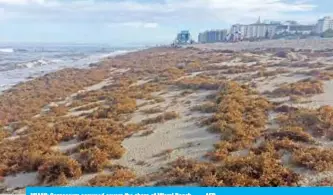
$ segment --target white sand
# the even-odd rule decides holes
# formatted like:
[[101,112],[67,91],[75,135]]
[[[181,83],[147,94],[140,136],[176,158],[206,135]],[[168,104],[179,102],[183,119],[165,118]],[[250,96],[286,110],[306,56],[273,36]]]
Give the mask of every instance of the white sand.
[[22,136],[17,135],[13,135],[4,139],[5,140],[11,140],[12,141],[20,138]]
[[332,178],[333,176],[333,171],[328,171],[319,173],[315,173],[315,172],[302,169],[301,168],[299,172],[301,172],[303,176],[303,179],[298,183],[302,186],[311,186],[324,179],[328,178]]
[[333,80],[329,81],[325,81],[324,84],[324,93],[316,95],[308,99],[312,102],[301,104],[292,104],[293,106],[298,107],[308,108],[312,109],[316,109],[322,106],[328,105],[333,106]]
[[103,170],[102,172],[96,173],[91,173],[82,175],[79,179],[73,179],[69,180],[69,184],[66,185],[68,186],[86,186],[89,180],[93,179],[95,177],[100,174],[108,174],[112,173],[108,170]]
[[63,152],[63,153],[72,149],[76,148],[78,146],[82,143],[84,142],[79,142],[75,139],[73,139],[73,140],[61,142],[56,146],[54,146],[50,149],[57,151]]
[[28,130],[28,126],[25,126],[19,129],[14,132],[14,135],[22,133]]
[[303,75],[294,75],[291,77],[285,74],[283,75],[279,75],[277,76],[272,79],[266,79],[260,82],[256,82],[257,86],[257,90],[261,93],[265,92],[266,91],[272,91],[279,87],[279,85],[284,84],[288,84],[293,83],[310,77]]
[[79,116],[83,114],[88,114],[92,113],[97,110],[98,110],[98,107],[94,108],[88,110],[74,111],[70,111],[66,116],[66,117]]
[[[192,105],[196,105],[198,103],[203,101],[203,98],[211,92],[201,91],[194,94],[192,94],[186,97],[178,98],[178,102],[168,108],[167,111],[175,111],[180,114],[181,118],[160,124],[151,125],[154,129],[154,133],[147,136],[140,136],[141,132],[123,141],[123,145],[127,151],[125,155],[119,160],[113,161],[114,164],[119,164],[131,168],[139,175],[143,175],[158,171],[160,167],[162,167],[168,163],[182,156],[200,160],[204,160],[203,157],[207,152],[213,149],[213,144],[219,141],[219,135],[207,132],[206,127],[200,128],[196,125],[197,120],[196,119],[203,115],[193,112],[188,109],[191,107],[179,102],[188,99],[192,101]],[[175,98],[179,96],[179,92],[171,92],[163,95],[164,98],[169,99]],[[173,151],[169,154],[165,155],[158,155],[167,150]],[[147,117],[141,114],[141,120]],[[190,116],[189,113],[193,113]]]
[[38,184],[37,173],[38,172],[34,172],[30,173],[22,173],[14,175],[8,176],[5,177],[4,183],[7,188],[7,189],[20,188],[28,186],[30,186]]
[[140,86],[149,82],[153,80],[151,79],[147,79],[143,80],[138,80],[135,84],[134,82],[131,86],[130,84],[130,87],[136,86]]
[[[155,117],[161,113],[150,114],[148,115],[141,112],[143,110],[159,107],[159,108],[163,108],[163,110],[166,110],[169,104],[171,103],[172,99],[173,98],[168,97],[168,96],[173,93],[166,94],[163,96],[162,97],[166,100],[163,102],[151,104],[148,104],[139,108],[137,111],[132,114],[131,119],[126,123],[139,123],[145,118],[150,117],[148,118]],[[143,103],[147,102],[146,100],[142,101],[143,100],[137,100],[137,105],[143,104]],[[157,93],[153,94],[151,95],[157,96]],[[177,92],[173,94],[176,95],[177,93]]]

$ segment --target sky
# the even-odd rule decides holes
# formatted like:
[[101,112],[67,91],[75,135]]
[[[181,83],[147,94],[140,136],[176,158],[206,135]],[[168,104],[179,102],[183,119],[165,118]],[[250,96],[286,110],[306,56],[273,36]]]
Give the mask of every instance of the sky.
[[284,21],[293,20],[307,24],[314,23],[323,16],[333,16],[333,0],[328,0],[0,0],[0,42],[10,42],[23,43],[27,42],[50,43],[102,43],[116,46],[162,44],[172,42],[179,31],[184,30],[189,30],[195,40],[198,33],[205,30],[230,28],[233,23],[251,23],[256,22],[259,16],[264,20]]

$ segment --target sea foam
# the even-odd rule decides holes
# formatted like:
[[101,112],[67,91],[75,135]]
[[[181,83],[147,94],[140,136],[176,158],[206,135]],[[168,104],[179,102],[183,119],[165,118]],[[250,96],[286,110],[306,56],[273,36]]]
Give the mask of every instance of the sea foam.
[[12,48],[0,48],[0,52],[5,53],[13,53],[14,51],[14,49]]

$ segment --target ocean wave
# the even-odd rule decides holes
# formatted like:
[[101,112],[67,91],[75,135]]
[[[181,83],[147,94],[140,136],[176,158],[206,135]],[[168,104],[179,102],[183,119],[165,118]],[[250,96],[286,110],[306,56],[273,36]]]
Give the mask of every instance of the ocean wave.
[[[29,48],[26,50],[21,47],[12,49],[9,47],[6,48],[0,48],[0,55],[3,59],[0,59],[0,93],[5,90],[10,88],[14,85],[20,82],[28,80],[32,78],[38,77],[47,73],[56,71],[65,68],[70,67],[83,68],[87,68],[91,67],[89,63],[98,63],[106,58],[124,54],[135,51],[136,50],[111,50],[103,52],[93,52],[69,51],[52,53],[52,54],[45,53],[45,49],[43,52],[39,53]],[[1,52],[15,52],[12,54],[1,54]],[[22,52],[30,52],[26,54]]]
[[0,52],[5,53],[13,53],[14,51],[14,49],[12,48],[0,48]]
[[115,56],[125,54],[130,52],[130,50],[119,50],[112,52],[106,55],[111,56]]
[[40,60],[34,60],[32,61],[19,64],[17,64],[16,63],[15,68],[31,68],[43,66],[47,65],[51,63],[55,63],[55,61],[42,59],[38,59]]
[[120,55],[126,54],[132,51],[130,50],[118,50],[108,53],[98,55],[99,59],[100,57],[99,61],[100,60],[104,58],[114,57]]
[[0,84],[0,94],[1,92],[2,91],[11,87],[12,86],[14,85],[11,84]]

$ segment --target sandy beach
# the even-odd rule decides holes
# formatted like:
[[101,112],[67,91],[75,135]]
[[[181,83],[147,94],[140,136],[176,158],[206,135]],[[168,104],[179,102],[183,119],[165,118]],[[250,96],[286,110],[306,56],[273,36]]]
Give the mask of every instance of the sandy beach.
[[202,44],[198,44],[193,47],[198,48],[205,50],[215,50],[217,49],[226,50],[224,49],[236,51],[253,50],[277,49],[279,48],[281,49],[308,50],[319,50],[332,49],[333,45],[333,40],[331,39],[315,39],[311,40],[307,39],[301,39],[297,40],[266,40],[253,42],[243,41],[245,42],[228,43],[224,43]]
[[333,47],[333,40],[280,40],[219,44],[200,44],[182,48],[151,48],[105,59],[90,69],[64,69],[15,86],[0,95],[0,160],[0,192],[21,193],[27,185],[46,186],[162,186],[166,185],[225,186],[318,186],[333,185]]

